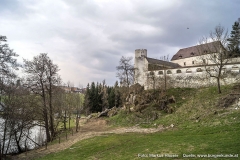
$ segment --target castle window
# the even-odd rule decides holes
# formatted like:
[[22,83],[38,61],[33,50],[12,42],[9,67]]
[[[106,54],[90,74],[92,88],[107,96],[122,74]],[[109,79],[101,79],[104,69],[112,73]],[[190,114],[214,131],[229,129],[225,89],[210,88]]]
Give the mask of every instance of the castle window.
[[181,70],[177,70],[176,73],[182,73],[182,71]]
[[208,72],[213,72],[214,70],[214,68],[211,68],[209,67],[205,70]]
[[187,69],[186,72],[187,73],[192,73],[192,70],[191,69]]
[[150,75],[154,75],[154,72],[152,71],[151,70]]
[[192,61],[192,64],[194,64],[194,61]]
[[202,69],[201,68],[197,68],[196,71],[197,72],[202,72]]
[[204,65],[206,62],[206,60],[204,58],[203,61]]
[[237,71],[235,70],[239,70],[239,67],[237,66],[232,66],[232,70]]
[[169,70],[168,69],[167,74],[171,74],[173,73]]
[[184,62],[184,66],[186,66],[186,62]]
[[159,75],[163,75],[163,71],[159,71],[158,73]]

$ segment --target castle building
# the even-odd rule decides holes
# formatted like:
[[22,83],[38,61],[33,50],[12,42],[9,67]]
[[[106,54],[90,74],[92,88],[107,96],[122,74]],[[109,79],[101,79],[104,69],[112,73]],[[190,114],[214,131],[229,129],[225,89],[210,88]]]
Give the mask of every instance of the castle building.
[[221,69],[223,75],[221,79],[221,83],[224,84],[234,83],[238,81],[240,82],[240,57],[236,58],[231,58],[225,59],[221,58],[219,52],[226,52],[219,42],[213,42],[204,44],[181,49],[171,58],[171,61],[167,61],[155,59],[147,57],[147,49],[135,49],[134,67],[138,69],[135,72],[135,83],[139,83],[140,85],[144,86],[145,89],[154,88],[162,84],[163,79],[167,77],[168,86],[175,87],[197,87],[213,85],[216,83],[216,80],[207,73],[211,71],[212,73],[216,72],[217,74],[220,65],[222,66]]

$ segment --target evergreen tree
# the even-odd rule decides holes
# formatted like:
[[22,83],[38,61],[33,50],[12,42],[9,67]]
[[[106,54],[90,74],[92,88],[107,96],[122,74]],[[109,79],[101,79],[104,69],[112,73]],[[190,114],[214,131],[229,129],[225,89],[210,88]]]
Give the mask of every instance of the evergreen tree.
[[113,87],[110,88],[110,93],[108,98],[109,108],[111,108],[115,106],[115,91]]
[[233,56],[239,57],[240,55],[240,21],[236,21],[232,26],[232,30],[231,33],[230,38],[227,39],[228,43],[229,41],[228,47],[230,51],[232,57]]
[[120,89],[118,85],[118,81],[116,81],[114,87],[114,93],[115,97],[114,95],[115,99],[115,106],[118,107],[121,105],[121,98]]
[[84,107],[87,115],[88,113],[89,115],[90,107],[90,91],[89,84],[88,82],[86,89],[86,91],[84,99]]
[[96,97],[95,94],[96,90],[95,92],[96,89],[95,84],[96,83],[92,82],[90,88],[90,93],[89,100],[90,104],[89,102],[89,108],[91,112],[94,112],[95,110],[96,104],[95,106],[96,99],[95,101]]
[[102,111],[108,108],[109,108],[108,98],[108,94],[107,87],[105,83],[105,80],[103,80],[103,84],[101,89],[101,93],[102,97],[101,96],[102,107]]
[[102,110],[102,100],[101,102],[102,96],[100,92],[101,92],[101,87],[102,89],[101,84],[98,84],[98,82],[96,87],[95,94],[95,104],[94,102],[95,106],[95,112],[101,112]]

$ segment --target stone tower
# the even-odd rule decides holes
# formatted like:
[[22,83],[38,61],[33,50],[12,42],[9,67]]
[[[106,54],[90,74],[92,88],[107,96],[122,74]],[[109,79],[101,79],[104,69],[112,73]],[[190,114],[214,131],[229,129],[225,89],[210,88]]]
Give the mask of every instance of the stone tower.
[[145,71],[147,67],[146,64],[147,66],[147,59],[146,61],[147,53],[147,49],[136,49],[135,52],[134,67],[138,69],[136,70],[135,75],[135,82],[133,83],[138,83],[143,86],[145,83]]

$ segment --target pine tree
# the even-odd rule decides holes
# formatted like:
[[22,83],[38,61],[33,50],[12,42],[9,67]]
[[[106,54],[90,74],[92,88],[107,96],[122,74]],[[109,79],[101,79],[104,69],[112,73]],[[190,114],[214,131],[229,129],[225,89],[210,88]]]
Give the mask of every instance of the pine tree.
[[89,99],[90,103],[89,108],[91,112],[94,112],[95,110],[96,104],[95,106],[96,99],[95,101],[96,97],[95,94],[96,90],[95,92],[96,89],[95,84],[96,83],[92,82],[90,88],[90,94]]
[[102,104],[102,111],[108,108],[109,108],[108,97],[107,87],[105,83],[105,80],[103,80],[103,84],[101,89],[101,93],[102,97],[101,96]]
[[95,94],[95,112],[101,112],[102,110],[102,98],[101,89],[102,87],[101,82],[99,85],[98,82],[96,87]]
[[110,89],[110,93],[108,98],[109,108],[111,108],[115,106],[115,90],[112,86]]
[[232,57],[233,56],[239,57],[240,55],[240,21],[237,22],[234,22],[234,25],[232,25],[232,29],[231,33],[230,38],[227,39],[228,43],[229,41],[228,47]]
[[90,110],[90,92],[89,83],[88,83],[86,88],[86,92],[84,98],[84,106],[86,113],[86,114],[90,114],[88,113]]
[[115,106],[118,107],[121,105],[121,97],[120,90],[118,89],[120,89],[118,85],[118,81],[116,81],[114,87],[115,102]]

